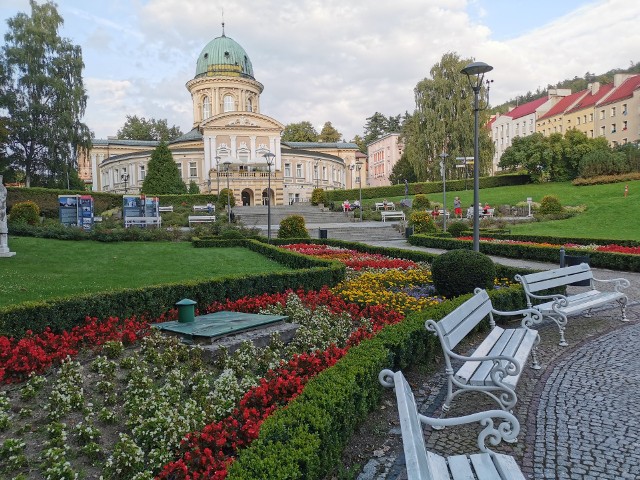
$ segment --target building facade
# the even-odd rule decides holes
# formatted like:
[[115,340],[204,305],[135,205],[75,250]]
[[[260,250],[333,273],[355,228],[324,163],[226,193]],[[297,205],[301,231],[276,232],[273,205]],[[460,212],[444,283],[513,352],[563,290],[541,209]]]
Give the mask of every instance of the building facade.
[[396,133],[388,133],[367,145],[367,158],[368,164],[367,181],[367,185],[372,187],[385,186],[391,185],[390,176],[395,165],[399,161],[403,151],[404,146],[400,139],[400,134]]
[[[270,197],[272,205],[308,201],[314,188],[343,189],[347,186],[349,167],[356,164],[357,145],[352,143],[330,143],[280,142],[284,124],[260,112],[260,96],[264,87],[255,79],[252,64],[245,50],[236,42],[223,34],[205,45],[197,59],[195,76],[185,84],[192,98],[193,123],[192,130],[168,144],[185,184],[196,183],[202,193],[217,193],[228,185],[239,205],[264,205]],[[91,185],[92,190],[119,193],[136,193],[140,191],[151,155],[158,142],[110,139],[94,140],[91,150],[80,156],[79,176]]]

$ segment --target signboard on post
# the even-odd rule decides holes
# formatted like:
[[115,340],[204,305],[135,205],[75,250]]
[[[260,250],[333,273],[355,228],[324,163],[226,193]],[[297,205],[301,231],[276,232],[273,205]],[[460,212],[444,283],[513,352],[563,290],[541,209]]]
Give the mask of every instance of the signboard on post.
[[61,223],[66,226],[75,227],[80,226],[78,207],[78,195],[58,195],[59,211],[59,218]]
[[144,216],[142,204],[141,197],[137,195],[123,195],[123,218],[132,217],[139,217]]
[[94,220],[94,201],[92,196],[88,195],[80,195],[79,198],[79,206],[78,210],[79,224],[84,230],[91,230],[93,226]]

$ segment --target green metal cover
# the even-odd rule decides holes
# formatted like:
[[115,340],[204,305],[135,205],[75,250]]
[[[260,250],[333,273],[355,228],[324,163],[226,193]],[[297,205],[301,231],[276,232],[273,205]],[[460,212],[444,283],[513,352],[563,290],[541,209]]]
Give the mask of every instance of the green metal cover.
[[221,311],[210,314],[195,317],[195,321],[190,323],[180,323],[175,321],[153,324],[151,326],[160,330],[176,333],[189,337],[201,337],[214,338],[245,331],[255,329],[262,326],[284,321],[289,317],[285,316],[256,314],[228,311]]

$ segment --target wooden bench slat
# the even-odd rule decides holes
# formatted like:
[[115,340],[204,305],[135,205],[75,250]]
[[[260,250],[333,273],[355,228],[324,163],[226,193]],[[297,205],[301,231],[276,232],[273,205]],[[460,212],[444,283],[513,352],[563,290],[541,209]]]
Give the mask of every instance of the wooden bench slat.
[[495,453],[493,458],[494,464],[499,473],[502,480],[525,480],[525,478],[517,464],[514,458],[508,455]]
[[[508,329],[503,331],[502,335],[490,350],[488,355],[504,355],[513,356],[520,344],[525,332],[525,329]],[[484,361],[477,369],[469,381],[471,385],[489,385],[493,384],[490,373],[494,365],[494,361]],[[514,386],[517,382],[519,375],[517,376],[510,376],[503,379],[504,383]],[[504,364],[507,362],[500,362]]]
[[[495,327],[486,338],[475,350],[472,355],[481,357],[489,355],[489,353],[495,344],[501,337],[504,331],[501,327]],[[484,362],[478,361],[466,361],[456,373],[456,378],[464,383],[468,383],[476,371],[482,364]]]
[[525,275],[527,282],[531,284],[545,280],[549,278],[559,277],[563,277],[575,274],[579,272],[583,272],[590,268],[585,264],[581,264],[573,266],[565,267],[560,267],[555,269],[539,272],[529,274]]
[[467,455],[454,455],[456,456],[451,456],[447,459],[450,471],[451,471],[451,480],[475,480],[475,477],[471,467],[470,461]]
[[[462,339],[464,339],[470,331],[474,329],[480,321],[486,317],[491,312],[492,308],[491,302],[486,292],[476,295],[458,307],[444,318],[438,322],[442,332],[446,337],[447,345],[450,349],[454,349]],[[470,316],[473,320],[469,321]]]
[[591,272],[580,272],[575,274],[559,276],[527,284],[531,293],[568,285],[575,282],[587,280],[591,280],[593,276]]
[[[416,479],[421,478],[438,480],[439,479],[450,479],[447,463],[445,458],[427,450],[427,472],[425,476],[415,477]],[[412,478],[409,475],[408,478]]]
[[479,454],[473,454],[469,456],[472,464],[474,468],[478,480],[495,480],[500,479],[500,475],[495,466],[490,455],[486,453]]

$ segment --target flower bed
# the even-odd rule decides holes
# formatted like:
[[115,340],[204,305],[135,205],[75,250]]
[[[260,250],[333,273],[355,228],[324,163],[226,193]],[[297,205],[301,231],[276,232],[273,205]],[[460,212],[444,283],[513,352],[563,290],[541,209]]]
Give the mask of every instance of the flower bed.
[[342,262],[349,268],[358,271],[371,268],[380,269],[402,269],[417,268],[418,264],[414,261],[389,257],[379,254],[360,252],[356,250],[320,244],[307,244],[302,243],[298,244],[282,245],[283,248],[306,255],[332,260],[337,260]]
[[[558,248],[563,247],[573,249],[578,249],[588,251],[607,252],[634,255],[640,255],[640,246],[625,246],[613,244],[602,245],[592,244],[585,245],[572,243],[557,244],[525,241],[519,240],[501,239],[489,237],[480,237],[481,242],[495,243],[538,246],[543,247],[551,247]],[[459,237],[460,240],[473,241],[472,237],[468,236],[466,237]]]

